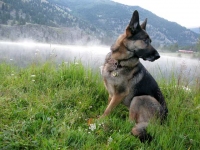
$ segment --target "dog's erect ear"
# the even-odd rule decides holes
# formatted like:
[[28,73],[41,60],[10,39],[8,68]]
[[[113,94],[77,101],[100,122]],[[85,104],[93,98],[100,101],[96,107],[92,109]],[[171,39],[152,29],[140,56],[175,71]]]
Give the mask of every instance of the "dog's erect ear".
[[133,32],[137,29],[140,29],[141,28],[139,22],[139,14],[137,10],[135,10],[132,16],[131,20],[129,24],[129,26]]
[[141,24],[141,28],[145,30],[146,30],[147,18],[146,18],[144,22]]
[[132,29],[128,26],[127,25],[126,32],[126,36],[129,37],[132,35],[131,30]]

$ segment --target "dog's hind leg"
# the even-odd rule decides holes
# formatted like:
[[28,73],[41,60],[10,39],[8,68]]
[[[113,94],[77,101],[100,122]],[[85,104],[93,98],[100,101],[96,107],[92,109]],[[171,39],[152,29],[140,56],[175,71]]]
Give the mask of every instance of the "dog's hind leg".
[[131,121],[135,120],[136,124],[132,129],[132,134],[140,139],[141,142],[149,141],[153,140],[152,139],[151,135],[147,133],[146,129],[148,125],[149,121],[155,117],[161,117],[162,107],[158,101],[154,98],[153,97],[144,95],[145,96],[140,96],[134,97],[130,105],[129,113],[129,117]]

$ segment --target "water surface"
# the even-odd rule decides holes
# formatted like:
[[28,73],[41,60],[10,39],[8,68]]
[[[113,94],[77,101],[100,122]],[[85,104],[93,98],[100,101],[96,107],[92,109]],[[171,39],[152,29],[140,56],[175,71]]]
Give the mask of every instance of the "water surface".
[[[98,69],[103,63],[106,55],[110,50],[109,47],[103,46],[85,46],[65,45],[45,44],[26,42],[19,43],[9,42],[0,42],[0,62],[5,62],[16,65],[20,67],[25,67],[33,63],[43,63],[50,60],[54,61],[58,64],[65,62],[77,62],[80,60],[85,65],[94,69]],[[179,77],[189,80],[186,82],[193,82],[194,79],[199,78],[200,74],[200,64],[199,60],[177,57],[166,56],[161,54],[160,52],[161,58],[153,62],[151,62],[140,60],[144,65],[151,73],[155,78],[164,78],[168,79],[171,77],[172,73]]]

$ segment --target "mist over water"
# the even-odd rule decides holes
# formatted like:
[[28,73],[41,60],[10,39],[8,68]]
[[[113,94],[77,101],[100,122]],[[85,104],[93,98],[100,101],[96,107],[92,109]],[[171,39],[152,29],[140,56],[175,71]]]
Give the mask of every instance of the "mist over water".
[[[65,45],[45,44],[30,42],[23,42],[19,43],[9,42],[0,42],[0,63],[3,62],[16,65],[20,67],[25,67],[29,65],[34,63],[36,64],[43,63],[50,60],[58,64],[58,65],[63,62],[67,63],[68,62],[72,62],[76,63],[80,61],[85,65],[94,69],[98,69],[103,63],[106,55],[110,50],[110,48],[105,46],[85,46]],[[189,83],[194,81],[192,79],[199,78],[200,70],[200,63],[198,60],[192,59],[183,58],[166,56],[161,54],[160,52],[161,58],[153,62],[144,61],[140,59],[143,64],[150,72],[155,78],[164,78],[169,79],[173,72],[175,76],[183,78]]]
[[14,64],[20,67],[25,67],[33,63],[43,63],[47,61],[52,60],[56,62],[56,63],[69,62],[76,62],[80,61],[84,63],[84,65],[90,65],[88,66],[93,67],[95,66],[103,63],[105,55],[109,52],[109,47],[99,46],[85,46],[65,45],[45,44],[29,42],[14,43],[12,42],[0,42],[0,62],[4,61],[5,62]]

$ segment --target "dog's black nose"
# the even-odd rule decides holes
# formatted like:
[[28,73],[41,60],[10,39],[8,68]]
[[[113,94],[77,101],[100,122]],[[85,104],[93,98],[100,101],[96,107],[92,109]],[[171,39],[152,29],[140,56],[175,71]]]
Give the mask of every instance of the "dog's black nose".
[[154,56],[154,60],[161,58],[160,57],[159,53],[156,52]]

